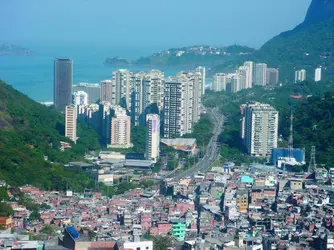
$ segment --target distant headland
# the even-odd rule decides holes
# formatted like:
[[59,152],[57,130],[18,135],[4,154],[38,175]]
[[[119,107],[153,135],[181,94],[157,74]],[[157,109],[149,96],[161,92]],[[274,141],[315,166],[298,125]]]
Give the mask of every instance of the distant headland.
[[121,57],[110,57],[106,59],[104,63],[105,65],[122,66],[136,65],[141,66],[170,67],[177,67],[181,66],[186,67],[192,67],[200,65],[211,66],[211,67],[216,65],[221,64],[229,60],[245,56],[253,53],[255,49],[245,46],[235,45],[219,48],[206,45],[197,45],[195,46],[191,46],[180,48],[173,48],[163,51],[159,52],[147,57],[142,57],[138,59],[133,61],[129,61]]
[[35,53],[31,50],[17,45],[9,44],[2,44],[4,45],[0,45],[0,55],[34,55]]

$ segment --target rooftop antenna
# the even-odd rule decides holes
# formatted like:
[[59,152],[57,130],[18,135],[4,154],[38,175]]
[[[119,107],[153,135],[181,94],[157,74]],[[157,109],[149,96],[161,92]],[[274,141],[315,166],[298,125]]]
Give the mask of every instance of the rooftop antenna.
[[293,114],[291,110],[290,121],[290,129],[289,144],[289,152],[288,157],[289,155],[289,160],[290,162],[293,157]]
[[309,174],[310,173],[315,173],[316,171],[316,167],[315,152],[315,146],[312,146],[311,151],[311,157],[308,169]]

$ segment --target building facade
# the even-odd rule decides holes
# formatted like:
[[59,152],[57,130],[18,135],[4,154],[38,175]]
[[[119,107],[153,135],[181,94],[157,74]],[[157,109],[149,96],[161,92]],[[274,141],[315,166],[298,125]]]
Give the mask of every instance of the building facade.
[[238,76],[239,76],[240,86],[240,90],[250,88],[249,85],[249,68],[245,66],[242,66],[241,68],[240,66],[237,72]]
[[246,61],[244,64],[244,66],[248,68],[248,75],[247,84],[247,88],[252,88],[253,82],[253,78],[254,74],[253,73],[254,63],[251,61]]
[[107,102],[112,103],[113,91],[113,84],[112,80],[102,80],[100,84],[100,102]]
[[317,82],[321,81],[322,77],[322,70],[319,66],[319,68],[316,68],[315,71],[315,77],[314,81]]
[[226,91],[226,74],[222,73],[216,73],[213,77],[212,86],[212,90],[216,92],[225,91]]
[[255,85],[264,86],[266,85],[266,78],[267,64],[263,63],[259,63],[255,64],[255,74],[254,81]]
[[76,133],[77,119],[77,115],[76,106],[74,105],[67,105],[65,108],[65,137],[67,137],[73,141],[75,144],[77,136]]
[[128,148],[132,146],[130,139],[131,139],[131,121],[130,117],[126,113],[126,109],[123,108],[119,106],[113,106],[112,108],[114,113],[112,118],[111,119],[111,132],[110,145],[108,145],[108,147],[121,148]]
[[72,102],[72,93],[73,71],[73,63],[71,59],[63,58],[57,58],[54,62],[54,106],[56,109],[65,110],[66,106],[71,104]]
[[174,79],[167,79],[165,83],[164,94],[164,104],[163,115],[164,119],[163,128],[163,136],[166,138],[170,138],[182,136],[184,134],[182,120],[183,122],[183,117],[184,109],[182,97],[182,83],[177,81]]
[[278,84],[279,78],[279,73],[278,69],[272,68],[267,68],[266,77],[266,84],[272,86],[274,86]]
[[83,105],[84,106],[88,105],[88,94],[86,92],[82,91],[77,91],[72,94],[72,103],[77,106],[79,105]]
[[295,71],[295,83],[305,81],[306,79],[306,70],[303,69]]
[[278,130],[278,112],[274,108],[269,105],[256,102],[252,102],[242,106],[244,117],[243,127],[242,129],[244,132],[244,144],[246,148],[249,155],[253,156],[265,157],[270,156],[273,148],[277,148]]
[[96,83],[80,83],[76,85],[73,85],[73,92],[83,91],[87,93],[88,95],[88,102],[89,104],[98,103],[100,100],[100,84]]
[[130,79],[131,75],[129,71],[125,69],[120,69],[112,73],[112,83],[113,81],[112,90],[112,97],[111,104],[116,105],[120,105],[127,108],[129,110],[131,110],[131,106],[130,97],[131,88]]
[[160,136],[160,116],[156,114],[148,114],[146,117],[146,151],[145,156],[147,160],[151,160],[155,162],[156,162],[159,156]]
[[231,93],[235,93],[241,90],[240,85],[240,78],[239,74],[234,74],[231,79]]
[[196,72],[199,72],[200,73],[202,78],[201,83],[201,88],[200,90],[202,95],[206,94],[205,93],[206,79],[206,68],[201,66],[200,66],[196,68]]

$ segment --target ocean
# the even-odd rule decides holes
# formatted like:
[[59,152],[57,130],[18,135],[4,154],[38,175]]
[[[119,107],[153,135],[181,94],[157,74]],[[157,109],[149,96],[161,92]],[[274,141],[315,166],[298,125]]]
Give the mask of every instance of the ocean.
[[[18,90],[22,92],[34,100],[40,102],[49,102],[53,100],[53,62],[56,57],[67,57],[73,59],[73,84],[84,82],[97,83],[105,79],[110,79],[113,71],[123,67],[117,67],[105,65],[103,63],[107,57],[120,56],[130,60],[136,59],[142,56],[147,56],[152,54],[161,50],[161,48],[147,47],[137,47],[94,46],[72,45],[65,46],[63,45],[40,45],[24,46],[34,51],[36,55],[27,56],[13,55],[0,55],[0,79],[11,85]],[[159,68],[164,72],[166,76],[174,75],[178,72],[184,70],[190,70],[185,68]],[[131,66],[127,67],[130,71],[149,70],[148,67]]]

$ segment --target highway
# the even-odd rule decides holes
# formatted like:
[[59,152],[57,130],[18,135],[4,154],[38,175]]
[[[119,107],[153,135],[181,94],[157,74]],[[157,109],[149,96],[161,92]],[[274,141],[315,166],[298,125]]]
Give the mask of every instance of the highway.
[[224,117],[217,111],[216,107],[208,111],[214,123],[213,135],[210,140],[209,144],[207,145],[206,152],[202,159],[194,166],[190,168],[183,172],[178,172],[174,171],[165,177],[166,178],[171,178],[176,181],[189,176],[191,177],[198,173],[198,172],[202,172],[205,171],[210,168],[212,164],[216,161],[220,154],[220,146],[218,142],[217,141],[219,136],[223,129]]

